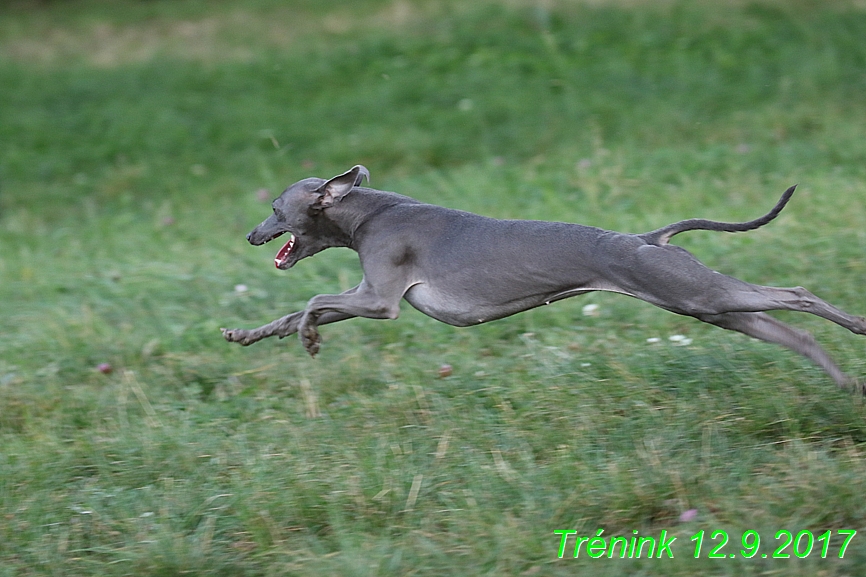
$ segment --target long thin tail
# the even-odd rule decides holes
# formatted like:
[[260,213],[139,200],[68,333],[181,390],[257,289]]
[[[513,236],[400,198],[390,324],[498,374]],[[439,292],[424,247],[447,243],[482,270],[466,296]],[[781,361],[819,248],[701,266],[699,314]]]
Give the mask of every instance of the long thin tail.
[[683,232],[694,230],[708,230],[722,232],[743,232],[756,229],[767,224],[777,217],[793,195],[797,184],[787,189],[772,210],[762,217],[751,221],[740,223],[729,223],[700,219],[689,219],[674,223],[653,231],[640,235],[647,243],[661,246],[667,244],[673,236]]

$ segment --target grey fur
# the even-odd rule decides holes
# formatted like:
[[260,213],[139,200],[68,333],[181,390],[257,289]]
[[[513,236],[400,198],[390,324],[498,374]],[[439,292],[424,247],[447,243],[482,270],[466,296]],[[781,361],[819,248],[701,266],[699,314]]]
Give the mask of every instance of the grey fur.
[[359,285],[339,295],[313,296],[306,308],[253,330],[221,329],[227,341],[248,345],[270,336],[286,337],[297,332],[306,351],[315,356],[321,344],[317,326],[356,317],[396,319],[401,298],[432,318],[454,326],[468,326],[490,321],[569,297],[594,291],[608,291],[629,295],[673,312],[790,348],[817,363],[842,387],[857,382],[842,371],[809,333],[791,327],[765,314],[769,310],[791,310],[811,313],[841,325],[856,334],[866,334],[866,319],[848,314],[801,288],[775,288],[751,284],[710,270],[686,250],[667,243],[677,233],[699,229],[735,232],[756,229],[776,217],[791,197],[795,187],[789,188],[769,214],[747,223],[723,223],[698,219],[685,220],[645,234],[626,234],[578,224],[519,220],[499,220],[428,204],[400,195],[359,186],[370,173],[360,165],[329,180],[310,178],[294,183],[273,203],[274,213],[247,236],[250,243],[259,246],[287,232],[295,236],[295,245],[277,268],[288,269],[301,259],[333,246],[348,247],[358,252],[364,275]]

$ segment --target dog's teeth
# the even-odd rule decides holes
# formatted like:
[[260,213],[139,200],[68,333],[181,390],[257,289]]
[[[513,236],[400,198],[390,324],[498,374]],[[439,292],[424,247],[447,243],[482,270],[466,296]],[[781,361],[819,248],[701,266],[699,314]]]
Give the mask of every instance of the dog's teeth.
[[285,261],[293,248],[295,242],[295,238],[291,233],[289,239],[278,252],[274,259],[276,268],[279,268],[281,263]]

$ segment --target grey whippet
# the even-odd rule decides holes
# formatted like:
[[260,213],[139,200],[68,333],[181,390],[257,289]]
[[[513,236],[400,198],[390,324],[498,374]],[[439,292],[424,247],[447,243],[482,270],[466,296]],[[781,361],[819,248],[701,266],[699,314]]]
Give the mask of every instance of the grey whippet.
[[772,221],[791,198],[795,187],[788,188],[768,215],[745,223],[724,223],[700,219],[684,220],[644,234],[625,234],[577,224],[519,220],[499,220],[428,204],[400,195],[359,186],[370,173],[361,165],[330,179],[308,178],[291,185],[273,203],[273,214],[250,232],[246,239],[253,245],[262,245],[287,232],[290,240],[276,253],[276,268],[287,270],[300,260],[330,247],[348,247],[358,252],[364,275],[359,285],[338,295],[315,295],[304,309],[252,330],[221,329],[227,341],[248,345],[270,336],[286,337],[297,332],[304,347],[312,356],[318,352],[321,340],[316,326],[356,317],[397,319],[401,297],[428,316],[456,327],[487,322],[569,297],[593,291],[611,291],[638,298],[664,309],[789,348],[820,365],[840,386],[856,384],[836,364],[809,333],[790,327],[765,313],[768,309],[810,312],[840,325],[857,334],[866,334],[866,319],[845,313],[802,288],[776,288],[751,284],[710,270],[684,249],[667,243],[674,235],[691,230],[738,232],[756,229]]

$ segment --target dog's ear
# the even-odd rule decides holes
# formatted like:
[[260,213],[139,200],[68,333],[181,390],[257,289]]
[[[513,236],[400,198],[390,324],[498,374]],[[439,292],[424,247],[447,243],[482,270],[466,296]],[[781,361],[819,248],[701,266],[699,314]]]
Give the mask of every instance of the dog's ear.
[[318,197],[314,203],[314,207],[322,209],[332,206],[339,201],[355,187],[361,184],[365,178],[369,181],[370,176],[368,170],[363,165],[357,165],[348,171],[332,178],[323,184],[316,190]]

